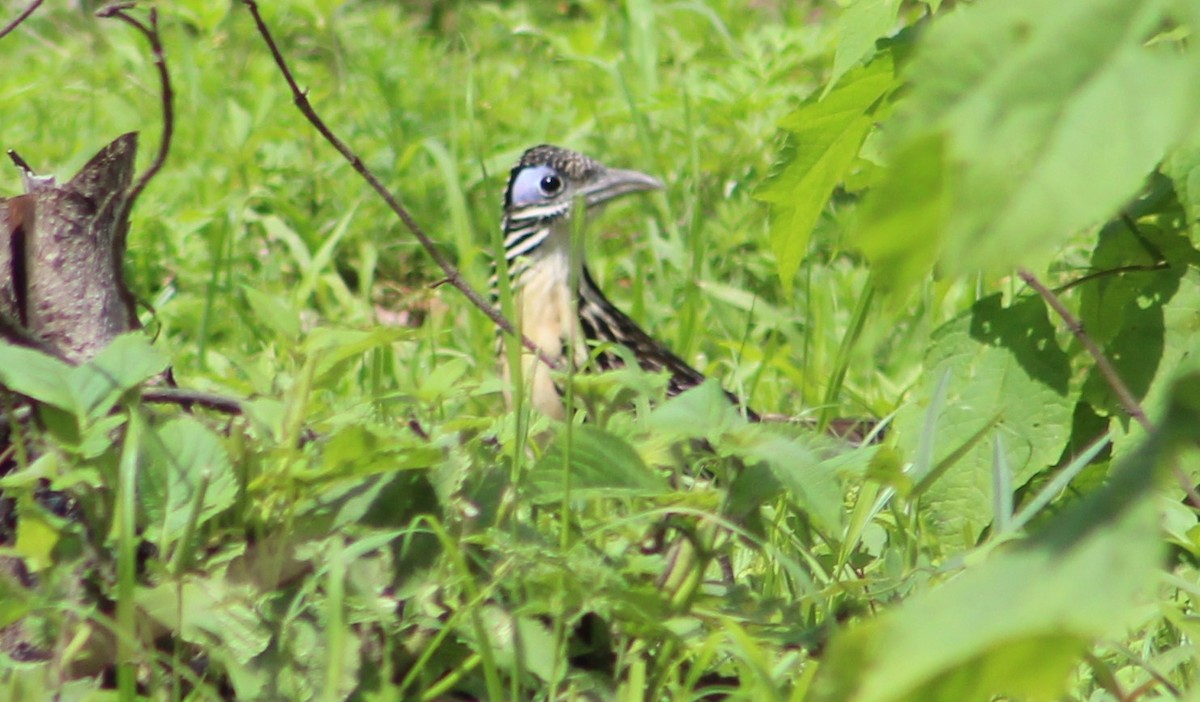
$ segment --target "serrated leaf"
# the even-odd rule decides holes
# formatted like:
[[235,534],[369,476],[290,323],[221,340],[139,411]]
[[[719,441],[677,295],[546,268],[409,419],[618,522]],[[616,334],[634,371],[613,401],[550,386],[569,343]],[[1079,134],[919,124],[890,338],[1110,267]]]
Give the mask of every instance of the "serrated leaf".
[[204,493],[197,521],[201,524],[232,505],[237,493],[237,483],[228,455],[219,438],[212,431],[191,416],[179,416],[146,433],[143,452],[148,463],[139,473],[138,495],[147,518],[149,532],[170,543],[184,532],[198,490],[204,482]]
[[138,588],[135,600],[140,609],[163,626],[180,635],[184,641],[210,646],[212,650],[230,654],[234,660],[244,664],[263,652],[271,641],[271,634],[262,617],[255,609],[250,598],[254,594],[250,588],[233,586],[221,578],[185,577],[182,582],[167,582],[152,588]]
[[723,435],[734,428],[743,426],[747,423],[716,380],[709,378],[699,385],[669,399],[653,410],[646,421],[657,441],[672,442],[690,439],[703,439],[710,442],[715,448],[720,449]]
[[734,452],[748,461],[765,463],[769,468],[772,478],[787,490],[793,504],[809,515],[817,527],[829,533],[840,528],[843,515],[843,491],[834,471],[825,466],[819,456],[793,439],[764,431],[760,431],[739,445]]
[[839,15],[835,28],[837,39],[837,46],[830,75],[827,91],[837,84],[839,80],[846,72],[873,52],[877,40],[889,34],[895,27],[900,6],[900,0],[855,0]]
[[599,497],[623,497],[660,495],[670,491],[665,479],[650,470],[636,450],[620,437],[597,427],[585,425],[572,427],[569,445],[565,430],[558,434],[529,475],[526,485],[531,496],[539,502],[562,500],[564,487],[563,470],[570,470],[570,494],[572,498],[587,499]]
[[833,190],[844,178],[873,124],[872,109],[895,84],[891,56],[884,54],[867,66],[847,74],[840,85],[822,98],[814,96],[780,122],[780,128],[789,132],[789,159],[780,171],[754,196],[772,205],[771,243],[784,293],[790,293],[794,276],[807,249],[812,231]]
[[544,624],[532,618],[513,616],[496,606],[484,607],[482,614],[483,624],[488,640],[486,644],[492,648],[498,664],[509,670],[525,670],[548,682],[554,674],[557,649],[554,636]]
[[[1160,28],[1181,21],[1174,6],[1152,0],[1065,0],[1048,5],[1038,0],[984,0],[938,17],[920,41],[908,75],[913,91],[899,109],[904,116],[892,128],[891,167],[903,169],[909,159],[941,163],[946,176],[912,184],[905,194],[910,211],[937,210],[948,204],[945,218],[917,218],[910,229],[892,228],[899,251],[911,244],[922,263],[930,241],[943,242],[939,263],[948,271],[996,270],[1112,216],[1142,185],[1146,176],[1193,123],[1200,105],[1200,54],[1166,42],[1148,41]],[[878,213],[901,201],[899,176],[885,202],[873,206]],[[903,269],[918,266],[900,254]]]
[[[1070,368],[1067,356],[1057,345],[1056,334],[1041,298],[1028,297],[1002,308],[1000,295],[994,295],[977,302],[969,312],[936,331],[914,397],[898,412],[895,427],[901,449],[914,450],[927,420],[926,413],[943,375],[949,374],[948,391],[935,419],[934,464],[954,461],[929,487],[922,499],[928,525],[942,538],[943,549],[969,546],[992,518],[993,431],[1004,436],[1004,456],[1013,473],[1013,487],[1019,487],[1037,472],[1058,459],[1070,428],[1075,396],[1069,387]],[[926,476],[914,475],[918,483]]]
[[1192,376],[1177,387],[1172,411],[1162,429],[1121,466],[1107,486],[1061,513],[1024,544],[995,556],[946,583],[918,595],[883,616],[840,632],[833,640],[813,692],[814,700],[890,702],[939,700],[968,702],[1006,696],[1038,700],[1060,699],[1067,676],[1080,662],[1081,655],[1094,640],[1120,631],[1145,592],[1159,581],[1163,553],[1153,492],[1156,476],[1165,472],[1183,443],[1190,442],[1200,417],[1200,376]]

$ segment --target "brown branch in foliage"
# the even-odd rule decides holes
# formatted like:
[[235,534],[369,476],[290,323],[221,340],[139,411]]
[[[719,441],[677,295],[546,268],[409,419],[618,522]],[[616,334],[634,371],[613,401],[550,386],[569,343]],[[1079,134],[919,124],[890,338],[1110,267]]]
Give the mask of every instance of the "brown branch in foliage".
[[1058,297],[1025,268],[1018,268],[1018,274],[1021,279],[1038,293],[1066,324],[1068,328],[1093,359],[1105,380],[1128,415],[1137,421],[1147,431],[1153,430],[1153,426],[1146,416],[1138,401],[1133,395],[1110,362],[1099,347],[1086,332],[1081,321],[1072,314]]
[[133,8],[137,3],[127,2],[108,6],[96,12],[97,16],[104,18],[117,18],[137,29],[149,42],[160,79],[163,122],[163,128],[159,149],[154,160],[144,173],[140,176],[128,194],[121,217],[118,221],[125,221],[138,197],[150,181],[162,169],[169,152],[173,134],[174,112],[173,104],[174,100],[172,85],[159,30],[157,9],[152,7],[149,12],[149,26],[124,11]]
[[520,334],[511,322],[507,319],[465,280],[461,274],[438,249],[435,244],[409,213],[364,163],[357,154],[335,135],[319,116],[307,98],[306,92],[299,87],[267,26],[262,18],[255,0],[242,0],[251,13],[258,29],[291,91],[296,106],[317,131],[345,158],[357,173],[369,184],[399,218],[443,272],[447,282],[459,290],[501,330],[521,339],[522,344],[550,368],[557,368],[557,363],[544,352],[530,339]]
[[[1071,332],[1092,357],[1103,377],[1128,415],[1134,419],[1148,432],[1153,430],[1154,426],[1148,419],[1139,402],[1125,384],[1114,367],[1091,337],[1087,334],[1081,321],[1069,311],[1058,296],[1044,285],[1028,269],[1018,268],[1018,276],[1038,293],[1063,320]],[[1174,472],[1189,501],[1195,508],[1200,509],[1200,496],[1190,478],[1176,466]]]
[[231,415],[240,415],[244,414],[243,402],[237,399],[215,394],[177,388],[151,388],[142,391],[142,399],[148,402],[159,404],[176,404],[188,409],[194,405]]
[[33,0],[16,18],[2,28],[0,28],[0,38],[2,38],[11,32],[26,19],[42,4],[43,0]]

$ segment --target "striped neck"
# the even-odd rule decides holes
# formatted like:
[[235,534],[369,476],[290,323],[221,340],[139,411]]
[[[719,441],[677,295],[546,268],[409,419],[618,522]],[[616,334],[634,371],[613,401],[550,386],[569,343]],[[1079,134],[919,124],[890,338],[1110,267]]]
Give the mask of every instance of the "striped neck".
[[[567,270],[566,262],[569,254],[569,235],[566,230],[569,220],[565,215],[571,205],[567,204],[524,209],[517,213],[506,215],[503,222],[505,262],[508,270],[510,285],[515,293],[523,285],[525,274],[532,268],[543,266],[546,259],[559,259],[552,268]],[[497,272],[494,263],[491,282],[493,301],[498,300]],[[568,281],[564,276],[563,285]]]

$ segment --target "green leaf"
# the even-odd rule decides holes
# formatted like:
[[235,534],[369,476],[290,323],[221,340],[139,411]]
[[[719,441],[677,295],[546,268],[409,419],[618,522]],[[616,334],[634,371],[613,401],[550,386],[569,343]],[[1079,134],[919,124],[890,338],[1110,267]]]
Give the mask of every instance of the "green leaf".
[[[884,171],[883,179],[867,196],[861,206],[857,226],[851,230],[849,240],[861,250],[871,264],[873,281],[881,291],[899,290],[928,278],[930,269],[941,252],[947,217],[954,194],[945,169],[943,138],[938,134],[911,142],[896,151],[892,165]],[[912,236],[917,231],[925,233],[920,237]]]
[[[544,681],[549,681],[554,673],[556,646],[555,637],[543,623],[529,617],[515,617],[496,606],[487,606],[481,611],[485,634],[498,664],[509,670],[524,670],[532,673]],[[468,635],[473,635],[474,630],[468,630]]]
[[[927,522],[943,539],[943,548],[970,546],[992,518],[993,441],[986,437],[997,431],[1003,436],[1004,456],[1013,473],[1013,487],[1020,487],[1037,472],[1057,460],[1069,432],[1075,396],[1069,387],[1070,369],[1067,355],[1057,346],[1056,333],[1041,298],[1027,297],[1002,308],[1000,294],[976,302],[969,313],[943,326],[935,334],[912,400],[904,405],[898,413],[895,425],[900,448],[915,452],[941,378],[949,374],[946,396],[935,416],[933,465],[918,467],[925,470],[944,469],[922,497]],[[926,475],[912,475],[913,480],[920,483]]]
[[839,15],[835,28],[837,39],[837,45],[827,89],[832,89],[843,75],[855,65],[872,54],[877,40],[887,35],[895,28],[901,0],[855,0]]
[[411,330],[392,327],[378,327],[368,330],[338,329],[320,327],[311,331],[306,337],[301,347],[305,354],[319,354],[316,367],[315,382],[318,386],[332,382],[347,366],[350,362],[358,360],[370,350],[386,346],[413,336]]
[[285,340],[294,341],[300,337],[300,318],[294,307],[286,302],[282,298],[262,292],[243,284],[242,290],[252,310],[257,321],[265,327],[273,331]]
[[1185,210],[1189,227],[1195,227],[1200,220],[1200,130],[1193,130],[1185,140],[1163,162],[1163,171],[1171,180],[1176,193]]
[[10,390],[45,404],[73,413],[76,408],[72,389],[68,381],[72,368],[69,364],[35,350],[0,342],[0,384]]
[[[1181,375],[1200,369],[1200,358],[1195,351],[1200,345],[1200,274],[1192,267],[1173,283],[1175,272],[1167,277],[1168,284],[1158,283],[1149,287],[1131,304],[1139,307],[1137,314],[1129,316],[1125,327],[1106,349],[1121,372],[1137,368],[1133,376],[1137,389],[1146,388],[1140,396],[1142,407],[1152,419],[1164,413],[1168,390]],[[1096,372],[1085,382],[1085,388],[1100,405],[1122,417],[1126,414],[1111,397],[1111,392]],[[1126,427],[1114,427],[1114,455],[1120,456],[1133,449],[1143,434],[1136,422],[1128,422]],[[1148,332],[1140,346],[1137,335],[1139,330]],[[1139,275],[1130,279],[1130,284],[1146,282]]]
[[155,349],[148,338],[140,330],[118,336],[92,360],[71,370],[68,380],[79,411],[89,419],[95,419],[107,414],[124,393],[164,371],[170,365],[165,355]]
[[635,450],[626,441],[607,431],[590,425],[571,427],[569,454],[566,430],[559,433],[530,473],[527,483],[531,496],[539,502],[562,500],[564,484],[563,475],[564,465],[570,472],[570,494],[572,498],[585,499],[600,497],[625,497],[662,495],[670,490],[665,480],[650,469]]
[[895,85],[891,56],[884,54],[867,66],[847,74],[841,84],[822,98],[810,97],[800,108],[783,119],[778,126],[789,133],[788,160],[774,177],[756,194],[756,198],[772,204],[771,242],[780,278],[786,293],[790,293],[794,276],[807,249],[812,231],[833,190],[844,178],[873,124],[872,110]]
[[819,456],[793,439],[761,430],[734,450],[735,454],[751,462],[763,462],[769,467],[771,477],[786,489],[793,504],[807,514],[818,528],[829,533],[840,528],[843,518],[843,490],[835,472],[825,465]]
[[709,378],[699,385],[671,398],[653,410],[647,420],[648,426],[657,441],[668,443],[692,439],[703,439],[710,442],[718,451],[722,446],[722,438],[728,432],[747,423],[716,380]]
[[49,514],[42,506],[37,504],[31,499],[21,499],[14,550],[22,559],[27,568],[32,572],[37,572],[53,565],[53,553],[62,536],[60,520]]
[[[908,75],[913,91],[897,109],[902,116],[891,125],[890,186],[868,196],[866,229],[877,227],[883,214],[903,202],[907,212],[945,212],[945,217],[912,217],[908,228],[889,227],[904,275],[897,282],[913,281],[912,268],[928,269],[929,242],[941,242],[940,266],[953,273],[1006,267],[1112,216],[1143,184],[1145,177],[1191,126],[1200,105],[1200,53],[1184,50],[1170,41],[1149,41],[1161,27],[1180,22],[1174,6],[1154,0],[1064,0],[1049,5],[1039,0],[983,0],[938,17],[920,41]],[[912,159],[922,162],[921,173],[938,174],[903,185]],[[873,261],[879,274],[897,261]]]
[[138,607],[160,624],[181,636],[184,641],[210,646],[208,650],[219,651],[244,664],[265,651],[271,640],[271,633],[252,603],[253,589],[248,586],[234,586],[223,578],[186,577],[180,582],[167,582],[152,588],[139,588],[136,597]]
[[1177,385],[1171,410],[1160,431],[1119,467],[1107,486],[1064,511],[1024,544],[998,554],[943,584],[914,597],[880,617],[836,634],[813,690],[815,700],[890,702],[906,700],[989,700],[1001,696],[1040,700],[1059,699],[1070,672],[1080,663],[1081,655],[1094,640],[1121,632],[1146,591],[1160,581],[1163,552],[1153,491],[1156,477],[1166,472],[1182,446],[1194,440],[1194,428],[1200,420],[1200,376],[1192,375]]
[[139,472],[138,494],[148,520],[148,533],[170,544],[184,532],[192,511],[192,504],[203,484],[204,493],[198,516],[199,525],[233,504],[237,493],[237,482],[228,456],[219,438],[196,419],[186,415],[174,418],[145,434],[143,450],[148,463]]

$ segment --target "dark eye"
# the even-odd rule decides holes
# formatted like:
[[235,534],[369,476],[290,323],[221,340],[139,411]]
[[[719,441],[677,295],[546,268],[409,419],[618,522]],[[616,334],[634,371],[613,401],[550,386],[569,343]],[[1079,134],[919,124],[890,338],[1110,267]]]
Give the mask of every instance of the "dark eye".
[[551,174],[543,177],[539,183],[539,187],[542,193],[546,195],[554,195],[558,193],[562,190],[563,184],[560,178],[556,175]]

